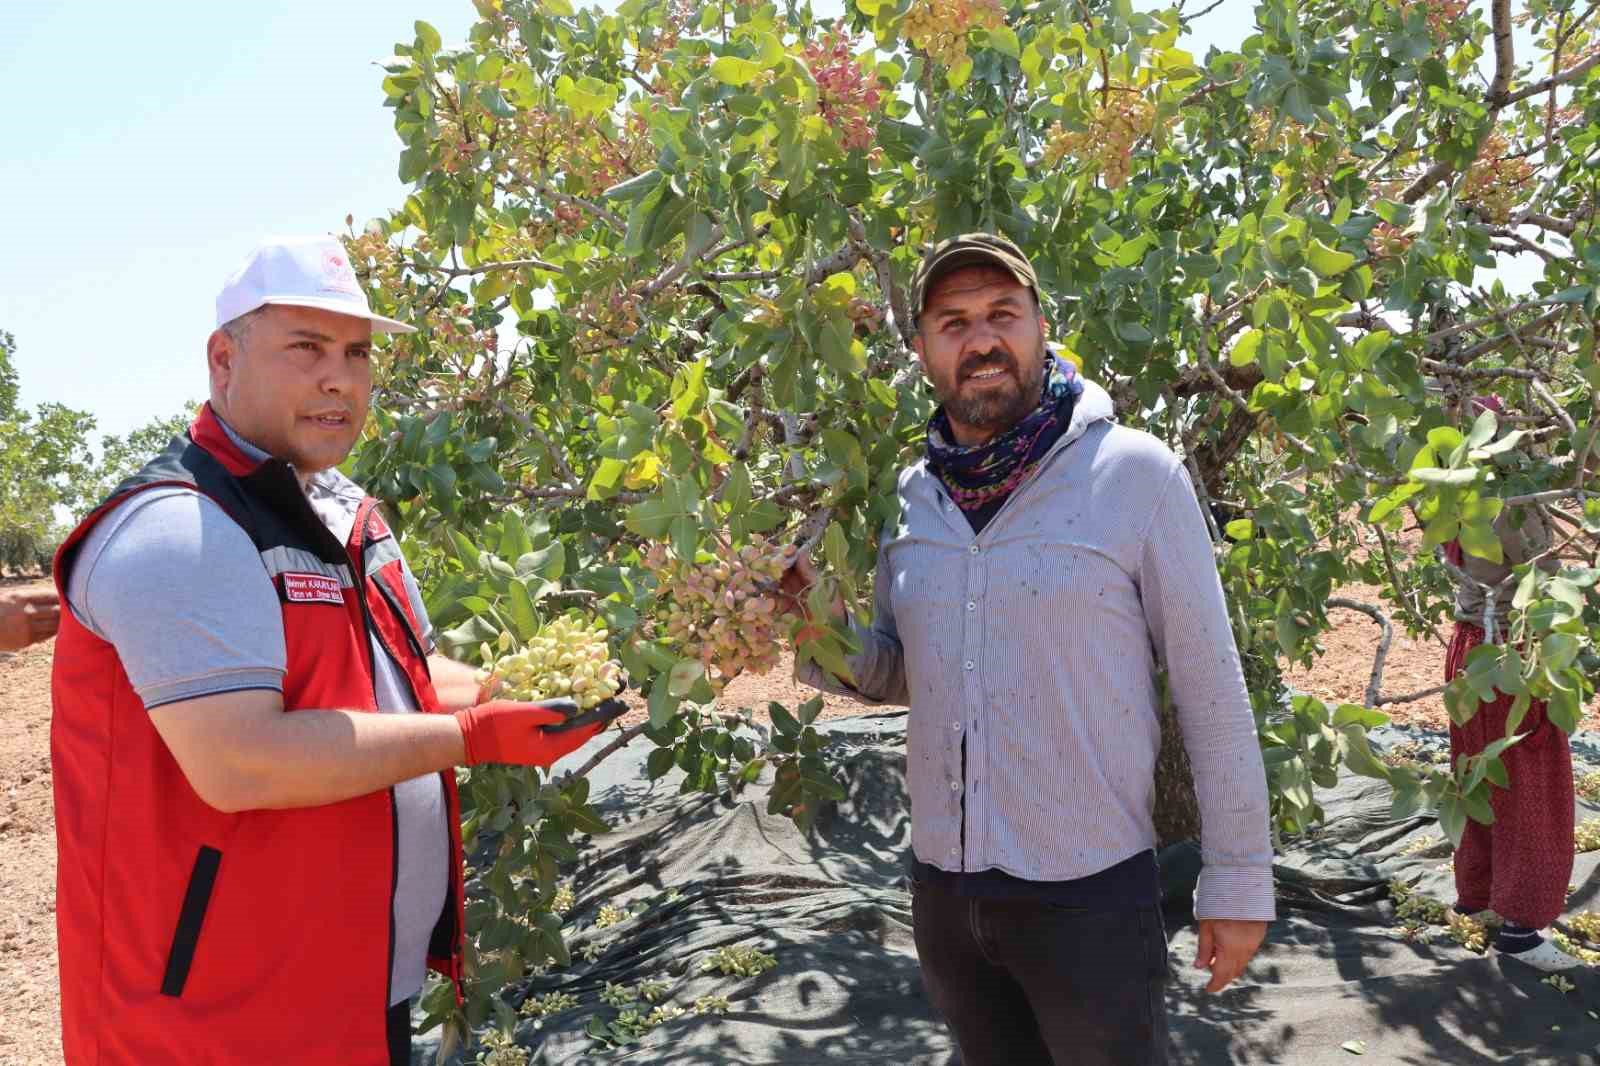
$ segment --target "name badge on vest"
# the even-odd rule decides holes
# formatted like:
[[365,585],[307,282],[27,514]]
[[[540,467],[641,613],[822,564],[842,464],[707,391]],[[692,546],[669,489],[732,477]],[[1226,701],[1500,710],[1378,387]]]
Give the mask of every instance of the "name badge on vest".
[[340,580],[320,574],[286,572],[282,574],[284,594],[286,601],[300,603],[324,603],[342,606],[344,601]]

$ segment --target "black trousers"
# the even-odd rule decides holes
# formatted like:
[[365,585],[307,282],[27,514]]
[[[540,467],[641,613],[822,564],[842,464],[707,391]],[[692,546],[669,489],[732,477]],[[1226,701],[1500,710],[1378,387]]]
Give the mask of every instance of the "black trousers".
[[1164,1066],[1168,1061],[1168,1033],[1164,994],[1167,977],[1167,948],[1160,911],[1157,907],[1091,912],[1036,901],[962,897],[945,888],[913,882],[914,934],[925,987],[933,1005],[943,1014],[960,1049],[962,1066]]
[[411,1066],[411,1037],[410,1000],[405,1000],[389,1008],[386,1017],[386,1025],[391,1066]]

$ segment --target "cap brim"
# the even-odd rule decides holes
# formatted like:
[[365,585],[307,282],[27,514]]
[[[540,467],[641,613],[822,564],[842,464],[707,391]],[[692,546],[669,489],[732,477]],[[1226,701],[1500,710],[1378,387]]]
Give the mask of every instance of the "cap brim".
[[294,296],[269,298],[262,301],[262,305],[295,306],[317,309],[368,320],[374,333],[394,334],[413,333],[418,330],[414,326],[361,309],[352,308],[348,302],[327,298]]
[[997,250],[992,251],[980,248],[965,247],[952,250],[929,265],[924,284],[924,293],[938,278],[952,270],[975,265],[995,266],[1006,271],[1020,284],[1032,288],[1034,283],[1017,269],[1007,256]]

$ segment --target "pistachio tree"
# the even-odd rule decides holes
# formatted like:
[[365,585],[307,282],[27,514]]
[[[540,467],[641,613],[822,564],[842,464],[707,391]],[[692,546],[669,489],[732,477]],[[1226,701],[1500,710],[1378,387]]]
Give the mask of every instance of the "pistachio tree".
[[[1159,435],[1183,457],[1208,515],[1248,672],[1278,829],[1295,833],[1321,816],[1315,793],[1341,765],[1392,781],[1399,812],[1434,803],[1452,835],[1508,783],[1496,749],[1446,769],[1393,768],[1373,758],[1364,737],[1390,704],[1424,695],[1385,690],[1381,654],[1362,705],[1284,697],[1280,664],[1313,661],[1333,610],[1361,609],[1384,629],[1441,636],[1456,579],[1441,547],[1498,559],[1494,522],[1504,509],[1540,509],[1561,533],[1540,565],[1519,566],[1496,597],[1512,596],[1514,638],[1478,651],[1445,700],[1459,722],[1494,688],[1550,703],[1552,719],[1571,729],[1593,687],[1584,670],[1597,623],[1589,539],[1600,523],[1591,477],[1600,242],[1593,233],[1600,150],[1600,24],[1592,1],[1263,0],[1227,49],[1188,44],[1213,9],[1134,12],[1129,0],[855,0],[829,18],[802,2],[627,0],[609,12],[556,0],[476,0],[477,23],[460,43],[419,22],[382,75],[410,194],[390,215],[350,232],[347,243],[378,307],[420,327],[384,348],[376,415],[357,457],[358,476],[389,502],[420,560],[445,643],[469,660],[529,641],[557,614],[597,619],[650,713],[610,743],[653,743],[649,774],[684,769],[686,790],[736,790],[766,769],[777,774],[771,807],[805,821],[837,791],[806,708],[770,707],[771,729],[751,730],[716,695],[728,676],[767,665],[789,625],[771,594],[771,559],[787,544],[815,553],[845,603],[866,618],[879,531],[896,519],[895,473],[919,456],[932,402],[911,352],[906,283],[929,242],[974,228],[1006,232],[1034,259],[1055,346],[1113,394],[1121,421]],[[582,778],[487,769],[466,780],[468,836],[497,842],[471,911],[474,1017],[529,966],[567,962],[551,900],[574,833],[602,831]],[[851,638],[838,628],[801,642],[797,653],[844,674]],[[1162,825],[1192,829],[1193,804],[1163,787]],[[1354,581],[1383,588],[1379,604],[1341,600],[1335,590]],[[1471,396],[1496,394],[1504,412],[1473,417]],[[725,640],[682,620],[721,614]],[[1181,750],[1170,743],[1164,764],[1181,780]]]

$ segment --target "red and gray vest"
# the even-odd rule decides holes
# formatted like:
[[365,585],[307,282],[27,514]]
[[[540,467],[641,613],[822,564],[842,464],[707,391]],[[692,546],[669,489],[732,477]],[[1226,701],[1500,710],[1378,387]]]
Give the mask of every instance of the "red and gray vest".
[[[157,1063],[389,1066],[385,1023],[394,939],[392,920],[397,864],[397,810],[389,789],[318,808],[223,813],[202,802],[159,737],[114,650],[64,610],[54,658],[51,744],[58,846],[57,916],[64,1049],[67,1066],[150,1066]],[[63,597],[76,547],[108,510],[137,492],[163,485],[187,486],[214,500],[251,536],[279,593],[287,657],[283,697],[286,712],[334,709],[376,712],[372,635],[401,667],[423,712],[442,712],[426,666],[425,641],[404,586],[400,551],[371,498],[362,503],[348,544],[341,544],[314,513],[290,467],[278,459],[256,462],[237,449],[207,405],[190,428],[77,526],[56,555],[55,580]],[[458,799],[453,771],[442,777],[451,834],[451,892],[430,945],[429,964],[461,986],[463,893]]]

